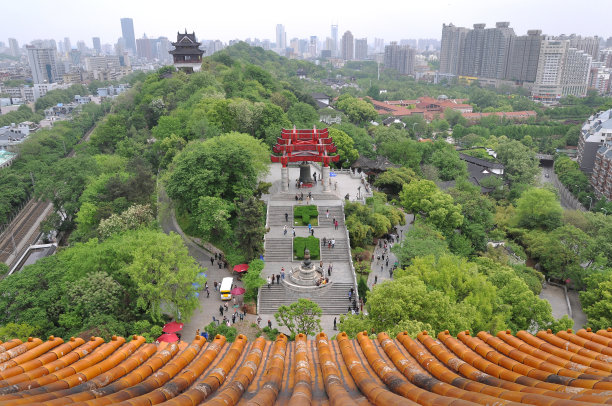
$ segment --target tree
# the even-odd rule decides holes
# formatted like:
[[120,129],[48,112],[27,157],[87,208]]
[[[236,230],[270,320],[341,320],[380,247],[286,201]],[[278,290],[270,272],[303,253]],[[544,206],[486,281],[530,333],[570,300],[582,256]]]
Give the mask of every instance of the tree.
[[252,196],[236,203],[237,213],[237,225],[235,231],[236,239],[249,260],[254,258],[263,252],[263,238],[265,231],[264,221],[263,217],[264,211],[264,206],[263,202]]
[[287,114],[290,121],[298,128],[312,128],[315,124],[319,122],[319,116],[316,110],[310,104],[299,102],[294,104],[288,109]]
[[354,143],[353,139],[349,135],[342,131],[331,127],[328,131],[330,136],[337,147],[337,155],[341,155],[340,156],[339,166],[348,167],[359,157],[358,151],[353,147]]
[[532,184],[536,175],[539,171],[538,162],[535,155],[535,152],[524,145],[520,142],[515,140],[510,140],[506,138],[499,141],[497,151],[498,157],[505,167],[505,175],[510,182],[515,183],[519,183]]
[[585,279],[586,289],[580,293],[580,300],[584,311],[588,319],[587,326],[591,328],[595,331],[599,329],[605,329],[612,325],[612,268],[601,272],[596,272]]
[[23,341],[23,342],[27,341],[28,337],[31,337],[36,330],[36,328],[32,326],[25,323],[8,323],[0,327],[0,339],[4,342],[14,339],[19,339]]
[[436,150],[428,161],[429,162],[439,169],[439,178],[445,181],[454,180],[460,177],[467,177],[467,166],[465,162],[459,158],[459,154],[451,148],[446,147],[441,149]]
[[400,168],[390,168],[378,176],[374,182],[374,186],[384,191],[392,196],[398,196],[404,185],[409,183],[416,178],[416,173],[410,168],[402,167]]
[[400,244],[395,244],[391,250],[398,258],[401,266],[406,266],[410,264],[413,258],[431,255],[437,258],[442,255],[448,252],[448,246],[443,235],[431,227],[425,224],[416,223],[405,235]]
[[245,275],[242,277],[242,281],[245,287],[246,291],[244,297],[245,301],[252,300],[256,300],[258,293],[258,289],[266,283],[265,279],[261,277],[261,272],[264,267],[264,262],[259,259],[255,259],[249,262],[249,268]]
[[201,196],[196,213],[198,221],[198,228],[203,238],[207,240],[223,238],[231,231],[229,220],[233,211],[233,205],[218,197],[208,196]]
[[358,99],[352,96],[346,94],[339,97],[336,103],[336,106],[347,115],[350,121],[357,124],[363,124],[377,118],[378,114],[371,103],[364,100]]
[[300,299],[288,306],[284,305],[280,306],[274,316],[279,326],[286,326],[292,336],[302,333],[303,334],[312,336],[321,330],[320,319],[322,311],[318,304],[307,299]]
[[561,225],[561,218],[563,211],[556,195],[551,190],[536,188],[531,188],[523,192],[517,203],[517,207],[514,220],[514,223],[521,227],[532,229],[538,228],[546,230],[551,230]]
[[230,133],[203,141],[195,141],[188,144],[177,156],[173,162],[173,167],[170,173],[167,185],[167,192],[170,197],[182,203],[191,212],[195,212],[201,196],[212,196],[221,198],[231,203],[238,197],[251,195],[257,186],[258,177],[268,171],[269,159],[269,151],[263,143],[246,134]]

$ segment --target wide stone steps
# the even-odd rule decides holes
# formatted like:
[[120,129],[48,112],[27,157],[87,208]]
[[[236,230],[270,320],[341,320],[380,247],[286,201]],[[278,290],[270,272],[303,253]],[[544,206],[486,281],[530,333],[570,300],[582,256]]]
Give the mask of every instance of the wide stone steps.
[[[268,226],[280,226],[287,225],[288,227],[292,226],[293,222],[293,206],[270,206],[268,210],[268,217],[267,222]],[[289,214],[288,215],[288,221],[285,221],[285,213]]]
[[269,289],[266,284],[260,288],[259,308],[257,313],[264,314],[274,314],[280,305],[289,305],[295,302],[300,298],[306,298],[312,300],[321,307],[323,314],[328,315],[337,315],[347,313],[349,304],[348,293],[351,287],[354,287],[352,283],[332,283],[330,286],[314,292],[299,292],[288,288],[283,285],[273,284]]
[[[333,219],[337,219],[339,227],[344,227],[344,216],[343,211],[341,206],[318,206],[319,216],[319,226],[326,226],[333,227],[333,222],[332,224]],[[329,210],[329,217],[326,217],[326,210]]]
[[[318,201],[325,200],[340,200],[335,194],[330,192],[331,193],[311,193],[311,195],[314,199],[314,204]],[[271,196],[269,200],[276,201],[292,201],[297,203],[295,200],[295,192],[290,194],[276,194]],[[297,192],[298,196],[302,191],[304,194],[304,199],[299,204],[306,204],[306,198],[308,195],[309,190],[306,188]]]
[[321,258],[324,262],[333,261],[349,261],[349,254],[348,241],[343,239],[337,239],[334,248],[321,247]]
[[292,238],[289,236],[282,238],[265,238],[264,251],[265,249],[264,255],[265,261],[270,262],[274,262],[291,261],[292,255]]

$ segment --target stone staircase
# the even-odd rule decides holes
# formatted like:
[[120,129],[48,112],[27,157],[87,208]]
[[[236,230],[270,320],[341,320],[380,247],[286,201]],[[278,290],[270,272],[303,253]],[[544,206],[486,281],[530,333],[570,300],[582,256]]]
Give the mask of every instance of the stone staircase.
[[[314,198],[314,202],[326,200],[339,200],[339,197],[332,193],[314,193],[310,195]],[[291,201],[295,202],[295,193],[285,193],[281,194],[275,194],[270,196],[270,200],[275,201]],[[308,194],[309,190],[306,188],[299,191],[298,194],[303,191],[304,195],[304,199],[300,204],[306,204],[306,198]]]
[[[339,227],[344,227],[344,216],[342,206],[338,205],[332,206],[322,206],[318,206],[319,216],[319,227],[333,227],[332,221],[334,218],[338,221]],[[326,210],[329,210],[329,218],[326,218]]]
[[335,315],[347,313],[349,304],[348,295],[349,290],[354,287],[352,283],[346,283],[334,282],[330,286],[314,291],[298,291],[288,288],[283,285],[273,284],[269,289],[266,284],[260,288],[260,296],[258,313],[263,314],[274,314],[280,305],[289,305],[301,298],[311,299],[320,306],[324,315]]
[[264,257],[266,262],[284,262],[292,260],[292,238],[288,233],[288,236],[281,238],[266,238],[264,246],[265,252]]
[[[330,262],[349,262],[349,252],[348,241],[345,239],[336,239],[334,248],[321,247],[321,258],[325,263]],[[321,242],[322,245],[322,239]]]
[[[268,215],[267,224],[269,227],[276,226],[281,226],[286,225],[289,227],[291,227],[293,223],[293,205],[275,206],[271,205],[268,209]],[[289,214],[288,215],[288,222],[285,221],[285,213]]]

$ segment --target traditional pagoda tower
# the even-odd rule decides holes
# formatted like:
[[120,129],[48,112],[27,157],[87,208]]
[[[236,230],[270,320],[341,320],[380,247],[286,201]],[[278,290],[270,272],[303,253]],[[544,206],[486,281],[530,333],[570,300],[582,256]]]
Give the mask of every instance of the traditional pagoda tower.
[[187,73],[191,73],[195,71],[199,71],[201,69],[202,57],[204,51],[198,47],[202,44],[197,41],[194,31],[189,35],[185,29],[185,34],[177,33],[177,41],[171,44],[176,48],[168,52],[173,56],[174,66],[177,68]]

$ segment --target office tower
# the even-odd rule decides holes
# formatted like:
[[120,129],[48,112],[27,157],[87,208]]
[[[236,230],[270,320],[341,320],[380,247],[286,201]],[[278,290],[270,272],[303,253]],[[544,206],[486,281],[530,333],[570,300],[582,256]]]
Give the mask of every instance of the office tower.
[[511,39],[510,52],[506,74],[506,79],[521,82],[534,82],[536,79],[540,50],[543,37],[541,30],[529,30],[525,36],[516,36]]
[[158,59],[164,64],[168,64],[172,63],[172,59],[169,53],[172,47],[171,43],[167,37],[159,37],[156,44],[157,48],[156,51]]
[[487,78],[504,79],[506,74],[506,68],[510,51],[510,43],[515,34],[513,29],[509,27],[510,22],[497,22],[495,28],[486,29],[483,46],[483,51],[480,76]]
[[341,41],[341,58],[346,61],[354,60],[354,39],[352,34],[350,31],[346,31],[343,35]]
[[380,53],[384,52],[384,39],[380,38],[375,38],[374,48],[375,52],[376,53]]
[[336,24],[332,24],[331,27],[331,38],[332,46],[330,49],[332,52],[332,56],[337,57],[338,55],[338,25]]
[[367,57],[368,46],[367,43],[367,38],[363,38],[361,39],[356,39],[355,42],[355,60],[365,60]]
[[579,35],[572,34],[570,35],[562,35],[555,37],[555,39],[562,40],[569,40],[569,47],[584,51],[591,55],[593,59],[597,59],[599,55],[599,37],[596,36],[592,37],[583,37]]
[[276,48],[279,52],[284,53],[287,45],[286,44],[286,34],[284,26],[281,24],[277,24],[276,27]]
[[77,50],[82,54],[86,54],[88,51],[87,47],[84,41],[77,41]]
[[96,54],[100,54],[102,53],[101,42],[99,37],[93,37],[92,40],[93,45],[93,49],[94,49]]
[[20,51],[19,47],[18,42],[17,40],[13,38],[9,38],[8,41],[11,55],[16,57],[20,55]]
[[460,74],[461,62],[461,56],[465,44],[466,34],[470,31],[468,28],[460,27],[455,27],[452,23],[448,25],[443,24],[440,57],[440,73],[456,75]]
[[137,56],[140,58],[144,58],[148,60],[153,60],[153,54],[151,41],[146,37],[145,33],[142,38],[136,40],[137,52]]
[[385,46],[384,61],[384,67],[387,69],[395,69],[399,74],[409,75],[414,74],[415,59],[416,55],[416,50],[407,45],[398,45],[397,42],[391,42],[391,45]]
[[592,56],[586,51],[570,47],[567,51],[563,67],[563,72],[561,80],[562,92],[562,96],[566,96],[571,95],[581,97],[586,96],[588,83],[592,60]]
[[52,48],[38,48],[34,46],[27,46],[26,48],[28,57],[28,61],[32,72],[33,81],[35,84],[46,83],[54,83],[58,79],[58,75],[55,57],[56,50]]
[[561,79],[564,61],[566,53],[569,47],[569,41],[565,40],[555,40],[550,37],[542,41],[539,58],[535,84],[532,91],[533,98],[544,102],[554,102],[562,96],[561,87]]
[[125,44],[125,49],[130,50],[135,55],[137,50],[136,45],[134,29],[133,20],[132,18],[121,18],[122,37],[124,38]]

